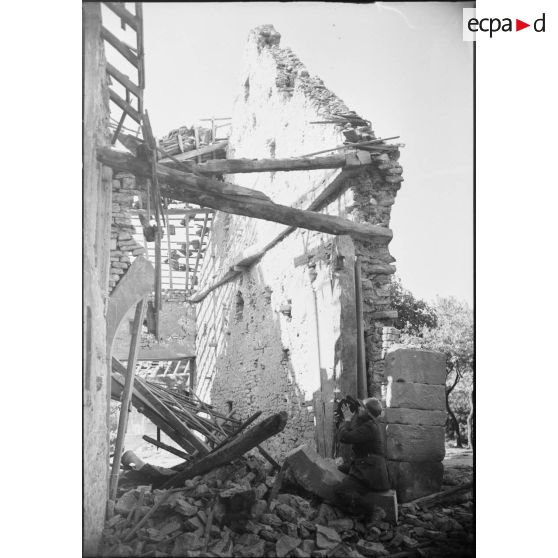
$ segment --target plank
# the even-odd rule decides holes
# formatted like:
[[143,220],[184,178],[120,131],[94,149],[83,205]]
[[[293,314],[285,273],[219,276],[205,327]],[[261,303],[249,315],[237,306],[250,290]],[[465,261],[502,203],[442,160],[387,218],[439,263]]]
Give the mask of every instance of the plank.
[[129,104],[116,93],[116,92],[109,88],[109,96],[110,100],[114,102],[119,108],[127,114],[135,121],[139,124],[141,123],[141,117],[139,113]]
[[106,70],[109,75],[115,79],[128,90],[134,94],[138,99],[141,95],[141,92],[138,86],[132,82],[130,78],[122,73],[118,69],[108,62],[106,64]]
[[130,62],[133,66],[138,67],[139,58],[134,53],[132,48],[128,45],[119,39],[111,32],[103,26],[101,29],[101,38],[106,41],[112,46],[125,58]]

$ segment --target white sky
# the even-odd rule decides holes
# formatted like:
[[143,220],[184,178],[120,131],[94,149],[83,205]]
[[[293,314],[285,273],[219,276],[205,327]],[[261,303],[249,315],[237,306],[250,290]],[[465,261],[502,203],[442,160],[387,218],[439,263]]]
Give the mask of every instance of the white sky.
[[370,119],[378,137],[401,136],[400,141],[406,145],[401,156],[405,179],[393,208],[391,225],[395,235],[390,248],[403,283],[418,296],[430,300],[437,294],[444,296],[452,295],[473,303],[473,63],[472,43],[462,42],[461,9],[471,3],[392,3],[388,4],[304,3],[144,3],[144,26],[146,61],[146,84],[145,101],[155,134],[160,136],[175,128],[203,117],[230,115],[233,100],[240,85],[243,52],[248,32],[257,25],[272,23],[282,36],[281,45],[291,47],[310,71],[323,79],[326,86],[342,98],[349,108]]

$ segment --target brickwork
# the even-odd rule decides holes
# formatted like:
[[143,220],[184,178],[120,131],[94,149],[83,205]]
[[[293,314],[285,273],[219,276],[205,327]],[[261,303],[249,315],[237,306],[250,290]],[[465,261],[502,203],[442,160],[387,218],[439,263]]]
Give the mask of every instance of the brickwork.
[[112,197],[111,248],[110,257],[111,263],[109,279],[109,288],[111,292],[125,273],[136,256],[145,254],[145,248],[137,243],[133,236],[136,231],[132,224],[129,211],[134,203],[134,196],[139,197],[141,193],[136,184],[136,180],[133,175],[125,173],[117,173],[112,182]]
[[[291,415],[285,431],[268,442],[267,450],[279,457],[297,444],[326,439],[325,445],[317,450],[326,455],[331,453],[332,430],[318,437],[315,426],[332,427],[332,401],[335,388],[351,393],[356,375],[354,325],[348,323],[355,313],[354,286],[354,256],[359,256],[362,271],[366,346],[369,391],[373,393],[383,384],[382,328],[391,325],[388,288],[389,275],[395,271],[387,246],[377,243],[355,243],[350,239],[299,229],[273,248],[257,264],[234,280],[214,290],[197,308],[198,395],[226,411],[231,403],[243,418],[259,409],[266,413],[285,410]],[[332,92],[327,89],[319,78],[312,77],[293,52],[279,47],[280,36],[270,25],[254,29],[248,41],[242,87],[234,107],[228,157],[260,158],[299,156],[340,145],[348,137],[374,138],[373,131]],[[402,178],[396,155],[392,158],[383,155],[375,166],[348,180],[343,194],[322,211],[354,220],[388,226],[391,207]],[[217,213],[199,281],[204,288],[220,278],[244,250],[274,238],[285,227],[270,222]],[[316,170],[300,172],[280,172],[227,176],[230,181],[265,192],[274,202],[305,208],[339,174],[340,170]],[[310,124],[334,113],[350,114],[353,125]]]

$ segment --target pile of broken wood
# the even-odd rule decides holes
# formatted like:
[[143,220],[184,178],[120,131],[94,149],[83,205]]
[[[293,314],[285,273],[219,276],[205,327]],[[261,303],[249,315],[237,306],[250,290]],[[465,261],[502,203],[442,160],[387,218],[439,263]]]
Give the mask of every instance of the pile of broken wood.
[[292,486],[284,486],[278,494],[274,489],[277,477],[266,462],[254,454],[246,456],[185,481],[180,488],[154,491],[151,486],[138,486],[121,494],[116,503],[115,514],[105,523],[102,556],[245,557],[330,557],[387,556],[393,558],[420,557],[473,557],[472,506],[469,493],[453,489],[446,494],[431,496],[400,506],[399,524],[387,522],[382,508],[377,508],[372,516],[367,518],[348,516],[335,507],[316,499]]

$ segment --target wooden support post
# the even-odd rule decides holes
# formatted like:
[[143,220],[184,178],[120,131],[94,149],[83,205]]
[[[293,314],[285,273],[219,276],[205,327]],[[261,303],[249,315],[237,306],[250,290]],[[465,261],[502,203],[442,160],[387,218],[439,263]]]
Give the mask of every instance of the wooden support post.
[[362,294],[362,278],[360,257],[357,256],[355,262],[355,307],[357,322],[357,396],[361,399],[368,397],[366,361],[366,352],[364,330],[363,303]]
[[141,333],[146,300],[144,298],[137,304],[134,318],[132,335],[131,340],[124,388],[122,393],[121,404],[118,427],[109,486],[109,500],[115,500],[117,489],[121,458],[124,445],[124,438],[126,433],[134,383],[135,368]]
[[167,257],[169,272],[169,288],[173,290],[173,278],[171,260],[171,246],[170,235],[169,224],[168,207],[166,207],[166,220],[167,224],[166,228],[167,246]]
[[204,217],[204,221],[202,227],[200,235],[200,245],[196,256],[193,273],[192,280],[192,287],[194,288],[196,285],[197,274],[203,246],[203,241],[206,233],[207,225],[209,215],[207,212]]
[[[189,236],[190,216],[187,212],[185,215],[185,239],[186,243],[185,250],[186,268],[185,273],[185,290],[188,291],[190,282],[189,281],[189,268],[190,250],[189,241],[190,243]],[[206,216],[207,219],[207,213]]]

